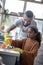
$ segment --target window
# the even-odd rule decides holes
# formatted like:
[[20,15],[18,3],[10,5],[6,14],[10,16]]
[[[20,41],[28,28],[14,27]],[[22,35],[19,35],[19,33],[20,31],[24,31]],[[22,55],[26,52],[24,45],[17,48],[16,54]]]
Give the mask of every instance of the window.
[[37,1],[41,2],[41,0],[34,0]]
[[41,2],[41,0],[34,0],[37,1]]
[[6,0],[5,9],[8,9],[10,13],[11,12],[14,12],[18,13],[19,12],[23,12],[24,2],[24,1],[12,0]]
[[27,2],[27,5],[26,10],[30,10],[33,11],[34,14],[36,18],[43,18],[43,5],[41,4],[34,3],[30,2]]

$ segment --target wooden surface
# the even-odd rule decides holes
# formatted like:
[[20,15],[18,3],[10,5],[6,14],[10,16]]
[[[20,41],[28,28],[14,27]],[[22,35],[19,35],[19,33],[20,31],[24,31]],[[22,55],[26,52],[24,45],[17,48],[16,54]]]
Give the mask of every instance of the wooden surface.
[[[16,14],[8,14],[8,15],[13,16],[22,17]],[[33,19],[43,21],[43,19],[41,18],[35,18]],[[0,13],[0,14],[4,14],[5,13]]]
[[36,3],[43,4],[43,0],[39,1],[31,0],[19,0],[21,1],[32,2]]

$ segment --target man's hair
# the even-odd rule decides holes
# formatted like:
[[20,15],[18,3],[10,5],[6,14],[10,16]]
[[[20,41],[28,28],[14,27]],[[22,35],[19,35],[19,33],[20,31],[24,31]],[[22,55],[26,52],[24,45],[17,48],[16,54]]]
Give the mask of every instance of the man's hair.
[[32,18],[33,16],[33,12],[31,11],[26,11],[25,13],[27,17]]

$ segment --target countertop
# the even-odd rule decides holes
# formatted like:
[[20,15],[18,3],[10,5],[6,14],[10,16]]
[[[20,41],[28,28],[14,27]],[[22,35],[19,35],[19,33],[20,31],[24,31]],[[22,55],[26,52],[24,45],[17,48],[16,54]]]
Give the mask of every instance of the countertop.
[[0,54],[4,54],[9,55],[18,56],[19,58],[20,54],[20,53],[16,51],[13,51],[9,49],[4,49],[0,48]]

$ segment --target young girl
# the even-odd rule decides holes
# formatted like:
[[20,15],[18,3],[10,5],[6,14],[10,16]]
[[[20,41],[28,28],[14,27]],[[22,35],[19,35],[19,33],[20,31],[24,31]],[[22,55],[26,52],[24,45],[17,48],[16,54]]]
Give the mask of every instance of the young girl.
[[37,53],[39,46],[40,48],[41,39],[41,35],[39,31],[38,33],[38,29],[34,27],[30,27],[28,30],[28,35],[27,36],[28,38],[24,40],[13,40],[12,44],[11,45],[17,48],[17,47],[23,50],[24,52],[21,54],[20,65],[33,65],[34,59]]

